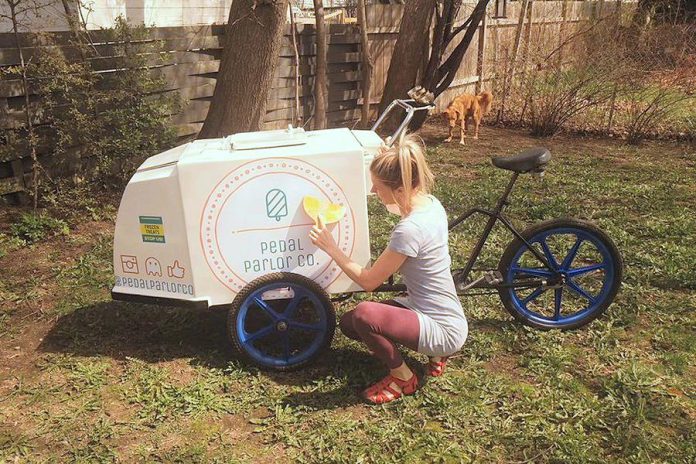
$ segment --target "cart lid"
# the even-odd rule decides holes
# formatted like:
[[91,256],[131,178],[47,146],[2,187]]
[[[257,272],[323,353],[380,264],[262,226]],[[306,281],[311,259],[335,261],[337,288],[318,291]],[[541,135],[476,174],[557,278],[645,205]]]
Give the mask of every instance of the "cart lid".
[[287,129],[257,132],[241,133],[236,134],[226,137],[225,140],[229,145],[232,150],[243,150],[258,149],[302,145],[307,143],[307,135],[303,128],[294,128],[290,124]]
[[157,155],[152,156],[146,160],[138,167],[137,171],[141,171],[150,170],[166,166],[170,166],[176,164],[185,150],[190,146],[190,142],[173,148]]

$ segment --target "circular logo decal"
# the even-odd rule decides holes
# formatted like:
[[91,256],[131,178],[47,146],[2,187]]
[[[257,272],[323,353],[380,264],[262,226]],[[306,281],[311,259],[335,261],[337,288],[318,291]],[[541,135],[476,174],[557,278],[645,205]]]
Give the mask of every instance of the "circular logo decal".
[[275,272],[294,272],[312,279],[326,289],[342,271],[328,255],[312,244],[308,234],[314,224],[303,208],[303,198],[309,195],[346,207],[346,214],[336,223],[329,226],[335,241],[343,252],[350,256],[353,250],[355,221],[352,210],[342,189],[327,173],[304,161],[287,158],[267,158],[242,165],[231,172],[212,190],[202,212],[200,234],[206,260],[214,275],[228,288],[237,293],[249,282],[259,276]]

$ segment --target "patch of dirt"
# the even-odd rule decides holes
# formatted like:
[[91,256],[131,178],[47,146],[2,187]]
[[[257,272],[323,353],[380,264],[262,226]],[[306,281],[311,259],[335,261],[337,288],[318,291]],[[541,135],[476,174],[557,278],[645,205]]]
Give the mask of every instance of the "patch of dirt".
[[261,406],[254,409],[249,413],[248,417],[244,418],[247,422],[252,419],[264,419],[268,418],[272,416],[272,412],[266,407]]
[[502,373],[510,377],[515,380],[527,383],[534,384],[534,379],[524,374],[523,370],[518,367],[518,363],[516,357],[509,355],[501,355],[493,358],[483,364],[485,369],[491,372],[498,373]]
[[10,289],[22,289],[24,284],[33,278],[39,282],[47,297],[45,301],[41,298],[30,301],[16,309],[23,311],[16,314],[20,316],[27,310],[39,310],[50,307],[51,300],[56,291],[53,280],[55,269],[67,267],[90,250],[101,237],[113,235],[114,223],[107,221],[89,221],[78,225],[68,236],[56,236],[44,241],[18,249],[0,259],[0,267],[3,271],[3,278]]
[[468,135],[464,140],[464,144],[460,144],[458,135],[450,142],[444,142],[448,135],[448,125],[437,117],[432,117],[417,133],[429,147],[439,146],[459,150],[461,154],[461,160],[467,163],[488,162],[489,156],[500,155],[510,155],[532,146],[544,145],[544,140],[532,137],[517,129],[511,129],[498,127],[482,126],[477,141]]
[[0,397],[4,396],[18,386],[17,378],[36,375],[39,371],[36,366],[40,353],[38,349],[45,335],[51,329],[52,321],[33,321],[27,317],[27,323],[21,332],[15,339],[0,339],[0,379],[4,379],[0,384]]
[[[249,421],[249,419],[239,414],[226,414],[221,418],[222,426],[222,431],[224,432],[234,441],[240,440],[253,433],[254,427]],[[261,417],[264,417],[268,415],[266,411]]]
[[[81,224],[71,231],[69,237],[57,236],[31,246],[19,249],[0,259],[0,266],[5,287],[22,298],[20,302],[8,301],[0,301],[0,308],[11,315],[6,325],[11,328],[11,333],[0,336],[0,379],[10,379],[19,375],[25,376],[37,373],[36,363],[40,355],[39,347],[46,335],[53,326],[54,321],[47,320],[42,316],[52,309],[58,300],[57,296],[70,290],[63,289],[55,279],[56,269],[68,267],[92,248],[101,237],[112,235],[114,225],[110,222],[96,222],[92,221]],[[0,383],[0,396],[7,391],[7,387],[12,388],[13,381]],[[17,216],[3,211],[0,218],[7,219]]]
[[121,400],[116,392],[109,392],[101,398],[104,409],[104,414],[109,417],[111,422],[119,424],[123,424],[131,422],[135,414],[135,410],[136,408]]
[[370,406],[365,404],[361,401],[360,403],[343,407],[342,410],[346,415],[356,421],[360,420],[364,418],[369,414],[370,410]]
[[[591,156],[613,162],[620,166],[628,164],[653,164],[662,159],[665,148],[683,152],[683,156],[671,158],[670,163],[691,168],[696,167],[696,149],[692,143],[648,140],[637,146],[628,144],[620,139],[563,133],[547,138],[532,137],[525,129],[494,126],[485,120],[481,128],[478,141],[468,137],[464,139],[464,144],[460,144],[458,135],[449,143],[444,142],[448,135],[447,123],[435,116],[430,118],[416,134],[422,137],[428,148],[440,146],[458,150],[463,164],[490,163],[490,156],[507,156],[516,154],[527,148],[541,146],[548,148],[554,156]],[[438,163],[439,172],[444,172],[442,163]]]

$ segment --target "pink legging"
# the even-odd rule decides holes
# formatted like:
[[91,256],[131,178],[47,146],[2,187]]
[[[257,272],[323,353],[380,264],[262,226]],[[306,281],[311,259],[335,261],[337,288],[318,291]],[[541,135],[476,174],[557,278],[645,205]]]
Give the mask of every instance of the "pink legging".
[[417,352],[420,328],[417,314],[412,310],[406,308],[393,300],[387,300],[383,302],[360,302],[355,309],[345,314],[340,318],[339,327],[346,336],[355,340],[364,342],[372,352],[391,369],[398,367],[403,363],[403,359],[394,342],[401,344]]

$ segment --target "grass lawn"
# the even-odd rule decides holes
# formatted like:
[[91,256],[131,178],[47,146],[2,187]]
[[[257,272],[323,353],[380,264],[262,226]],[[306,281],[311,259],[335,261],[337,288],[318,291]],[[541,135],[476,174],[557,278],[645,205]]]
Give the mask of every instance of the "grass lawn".
[[[69,224],[55,228],[59,233],[23,247],[15,239],[18,210],[0,209],[0,330],[0,462],[500,462],[513,463],[568,462],[694,463],[696,457],[696,147],[654,141],[635,148],[614,140],[560,136],[549,140],[532,139],[519,131],[484,127],[479,142],[441,144],[446,129],[434,123],[423,130],[437,182],[436,193],[452,216],[474,205],[491,207],[510,175],[491,166],[489,154],[510,154],[532,145],[548,145],[554,157],[543,180],[521,176],[507,212],[519,228],[552,217],[573,216],[593,221],[614,239],[625,260],[625,283],[607,314],[581,330],[566,332],[531,330],[512,321],[495,294],[462,299],[470,325],[470,337],[443,377],[430,381],[416,395],[382,407],[363,405],[354,392],[385,373],[363,347],[337,333],[330,351],[315,366],[290,374],[267,373],[238,363],[224,335],[224,314],[113,302],[108,295],[112,281],[111,248],[117,196],[112,202],[83,198],[69,209],[49,211]],[[484,221],[480,219],[459,227],[449,238],[454,265],[462,266]],[[383,249],[394,219],[372,198],[369,203],[373,254]],[[495,230],[481,258],[481,267],[494,267],[510,237],[504,229]],[[388,297],[362,294],[336,305],[340,314],[352,308],[359,299]],[[411,352],[406,361],[418,368],[426,358]]]

